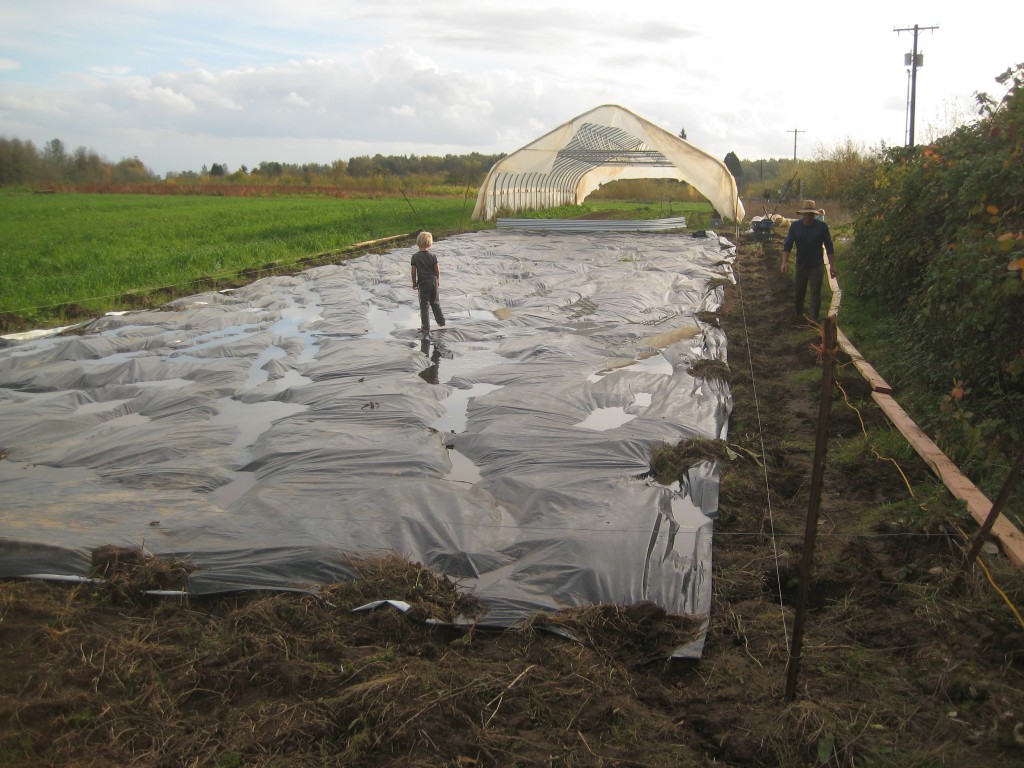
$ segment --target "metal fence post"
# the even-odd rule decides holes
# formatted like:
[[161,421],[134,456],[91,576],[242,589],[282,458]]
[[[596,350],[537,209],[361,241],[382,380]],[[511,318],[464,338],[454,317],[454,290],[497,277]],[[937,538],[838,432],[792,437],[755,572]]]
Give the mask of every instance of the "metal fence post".
[[837,347],[837,324],[834,316],[828,315],[822,327],[822,380],[819,403],[819,413],[809,502],[800,567],[798,595],[787,672],[785,700],[792,701],[795,696],[811,576],[823,484],[826,451],[830,426],[835,362]]

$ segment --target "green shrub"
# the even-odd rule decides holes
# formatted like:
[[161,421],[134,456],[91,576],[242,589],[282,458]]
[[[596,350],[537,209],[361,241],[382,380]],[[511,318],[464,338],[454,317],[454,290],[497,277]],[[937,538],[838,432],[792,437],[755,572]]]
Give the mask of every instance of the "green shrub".
[[903,351],[900,374],[929,388],[942,403],[933,427],[965,450],[965,459],[991,461],[996,455],[1013,455],[1024,436],[1024,178],[1024,65],[1017,65],[996,79],[1009,90],[999,102],[979,93],[980,119],[926,146],[886,150],[871,179],[861,188],[854,244],[848,257],[853,280],[847,286],[859,299],[876,305],[898,321],[895,335]]

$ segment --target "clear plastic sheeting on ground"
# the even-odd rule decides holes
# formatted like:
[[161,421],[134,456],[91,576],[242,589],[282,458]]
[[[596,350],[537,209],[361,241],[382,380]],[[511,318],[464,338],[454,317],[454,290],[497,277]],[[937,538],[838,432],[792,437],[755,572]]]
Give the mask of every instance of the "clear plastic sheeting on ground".
[[[29,340],[0,350],[0,552],[0,576],[85,575],[93,548],[111,544],[189,558],[196,567],[187,586],[193,594],[245,589],[302,589],[355,576],[350,556],[394,551],[452,577],[484,603],[483,625],[510,626],[535,613],[605,603],[655,602],[672,613],[706,615],[710,604],[711,519],[717,511],[717,466],[701,463],[669,488],[649,479],[651,446],[696,437],[725,438],[731,401],[727,383],[691,374],[695,360],[726,358],[726,341],[714,318],[725,282],[732,280],[733,247],[715,234],[545,234],[490,231],[436,242],[441,271],[441,300],[449,326],[421,339],[407,248],[261,281],[231,292],[194,295],[156,311],[102,317],[78,335]],[[699,655],[703,638],[676,655]]]

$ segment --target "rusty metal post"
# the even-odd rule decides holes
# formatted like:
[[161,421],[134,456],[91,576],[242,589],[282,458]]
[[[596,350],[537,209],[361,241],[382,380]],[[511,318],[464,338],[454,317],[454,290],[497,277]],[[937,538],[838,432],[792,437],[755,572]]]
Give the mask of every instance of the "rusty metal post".
[[961,567],[950,584],[953,588],[957,587],[964,574],[970,569],[980,552],[1004,506],[1008,501],[1016,481],[1024,465],[1024,458],[1020,458],[1010,469],[998,496],[984,522],[977,533]]
[[835,361],[837,346],[837,324],[834,316],[830,315],[824,321],[822,333],[822,381],[819,403],[819,413],[808,510],[800,566],[798,595],[787,672],[785,700],[792,701],[795,696],[811,576],[823,484],[828,435],[830,427]]

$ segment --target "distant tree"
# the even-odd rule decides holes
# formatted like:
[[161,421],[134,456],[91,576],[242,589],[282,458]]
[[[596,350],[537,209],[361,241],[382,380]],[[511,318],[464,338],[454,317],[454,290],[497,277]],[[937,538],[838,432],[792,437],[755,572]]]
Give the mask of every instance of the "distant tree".
[[221,177],[226,176],[228,172],[227,166],[223,164],[217,163],[213,163],[210,169],[210,176]]
[[737,187],[741,186],[743,173],[741,162],[738,157],[734,152],[729,152],[724,159],[724,163],[736,181]]
[[64,145],[60,139],[55,138],[46,143],[43,153],[44,159],[55,164],[60,167],[66,160],[66,153]]
[[278,162],[261,161],[258,167],[253,170],[253,174],[257,174],[272,178],[279,178],[283,172],[282,164]]
[[134,157],[123,159],[116,164],[113,169],[114,180],[122,182],[146,182],[151,181],[157,178],[144,164],[138,157]]
[[367,177],[373,174],[373,167],[371,159],[367,156],[357,156],[349,159],[347,167],[349,175],[355,177]]
[[685,140],[687,139],[687,135],[685,129],[686,128],[681,128],[679,135],[679,137]]
[[45,144],[42,155],[42,179],[50,183],[59,182],[66,178],[68,159],[64,145],[60,139],[54,138]]
[[31,141],[0,139],[0,186],[4,186],[30,183],[38,177],[40,159],[39,154]]
[[92,183],[101,183],[109,180],[111,173],[109,165],[102,160],[96,152],[89,150],[85,146],[80,146],[70,155],[68,173],[69,179],[75,184]]

